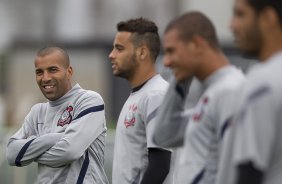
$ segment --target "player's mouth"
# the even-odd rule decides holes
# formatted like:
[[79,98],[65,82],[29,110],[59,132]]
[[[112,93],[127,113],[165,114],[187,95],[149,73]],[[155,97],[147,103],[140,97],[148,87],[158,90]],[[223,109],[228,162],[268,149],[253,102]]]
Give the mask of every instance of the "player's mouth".
[[241,43],[240,42],[239,34],[235,32],[233,33],[235,45],[236,43],[237,45]]
[[238,38],[235,38],[234,41],[235,44],[238,45],[239,45],[240,42],[239,42]]
[[55,85],[43,85],[42,88],[44,91],[44,92],[48,93],[49,92],[53,92],[55,87]]
[[176,74],[178,71],[179,70],[175,67],[173,66],[171,67],[170,67],[173,73]]
[[117,69],[117,65],[113,63],[112,64],[112,68],[113,70]]
[[175,68],[173,68],[173,73],[176,79],[178,80],[180,76],[179,70]]

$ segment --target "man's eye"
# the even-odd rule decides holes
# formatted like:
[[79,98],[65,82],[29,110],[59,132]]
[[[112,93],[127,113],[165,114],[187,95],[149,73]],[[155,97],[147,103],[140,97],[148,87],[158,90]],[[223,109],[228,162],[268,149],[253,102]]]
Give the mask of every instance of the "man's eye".
[[49,69],[49,72],[54,73],[58,71],[57,68],[53,68]]
[[118,51],[122,51],[124,49],[121,47],[116,47],[115,49]]
[[37,71],[35,72],[37,76],[42,75],[43,72],[41,71]]
[[245,16],[245,12],[244,12],[241,10],[236,9],[234,12],[234,16],[239,17],[240,17],[240,18]]
[[170,48],[166,49],[165,50],[165,54],[170,54],[174,52],[174,49]]

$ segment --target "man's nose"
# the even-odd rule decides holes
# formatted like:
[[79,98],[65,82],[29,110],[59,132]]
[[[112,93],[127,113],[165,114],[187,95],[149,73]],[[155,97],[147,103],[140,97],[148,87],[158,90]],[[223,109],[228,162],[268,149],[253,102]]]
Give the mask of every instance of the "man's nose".
[[44,72],[42,77],[42,81],[47,81],[51,80],[51,77],[49,73],[48,72]]
[[112,50],[108,57],[109,57],[110,60],[114,59],[115,55],[114,50]]
[[171,59],[165,56],[163,60],[163,65],[166,67],[171,67],[172,66],[172,62]]

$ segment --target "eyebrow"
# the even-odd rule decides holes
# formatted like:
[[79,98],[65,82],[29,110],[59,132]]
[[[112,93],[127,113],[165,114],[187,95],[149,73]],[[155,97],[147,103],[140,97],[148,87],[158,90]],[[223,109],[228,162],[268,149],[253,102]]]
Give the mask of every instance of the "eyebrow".
[[164,52],[172,52],[174,49],[175,48],[169,47],[168,48],[164,48]]
[[120,47],[124,48],[124,46],[120,44],[115,44],[112,46],[116,47]]
[[[58,66],[57,66],[51,66],[46,69],[49,70],[47,69],[59,68]],[[37,71],[42,70],[44,69],[40,68],[36,68],[35,70]]]

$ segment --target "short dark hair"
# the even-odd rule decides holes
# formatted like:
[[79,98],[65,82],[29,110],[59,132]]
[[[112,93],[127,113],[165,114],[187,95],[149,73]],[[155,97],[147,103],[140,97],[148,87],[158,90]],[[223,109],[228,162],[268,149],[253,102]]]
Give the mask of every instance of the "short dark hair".
[[119,22],[117,25],[117,30],[120,32],[124,32],[122,31],[134,33],[132,35],[132,40],[135,47],[138,47],[144,44],[146,44],[150,51],[151,55],[151,56],[155,61],[160,51],[160,38],[158,33],[158,29],[157,25],[153,22],[147,19],[140,17],[142,18],[132,19],[125,21]]
[[192,11],[194,12],[189,12],[182,15],[171,21],[167,26],[165,30],[165,33],[173,29],[177,29],[179,33],[179,37],[184,41],[191,41],[192,37],[196,35],[200,36],[206,40],[209,44],[210,46],[216,50],[220,49],[219,48],[219,43],[216,35],[216,31],[214,26],[209,18],[202,13],[197,11]]
[[53,46],[48,46],[43,48],[42,47],[39,51],[38,49],[37,56],[43,57],[52,53],[56,51],[60,52],[64,58],[66,62],[65,64],[67,68],[70,64],[70,61],[69,56],[66,50],[62,48]]
[[247,3],[258,13],[259,13],[267,7],[269,7],[273,8],[276,12],[279,18],[281,26],[282,26],[282,1],[280,0],[247,0]]

